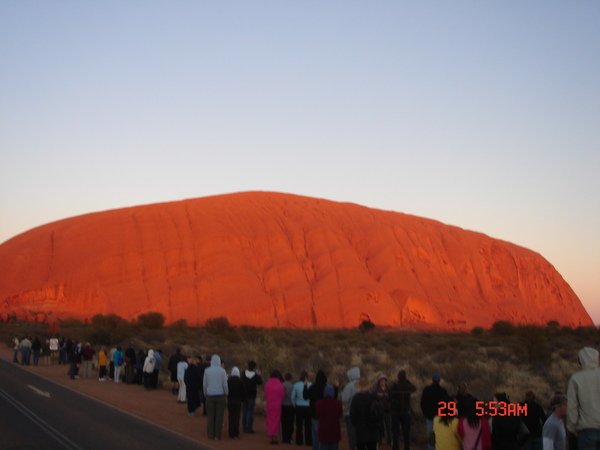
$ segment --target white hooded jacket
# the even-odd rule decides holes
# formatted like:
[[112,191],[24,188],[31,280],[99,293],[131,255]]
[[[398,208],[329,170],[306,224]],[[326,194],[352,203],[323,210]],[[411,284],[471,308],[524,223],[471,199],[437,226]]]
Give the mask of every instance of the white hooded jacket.
[[146,373],[153,373],[155,366],[156,361],[154,357],[154,350],[150,349],[146,358],[145,359],[143,368],[143,372]]
[[579,360],[583,370],[576,373],[569,379],[567,394],[568,402],[567,425],[568,430],[575,433],[585,429],[591,429],[600,430],[600,378],[599,355],[598,351],[590,347],[585,347],[579,353]]

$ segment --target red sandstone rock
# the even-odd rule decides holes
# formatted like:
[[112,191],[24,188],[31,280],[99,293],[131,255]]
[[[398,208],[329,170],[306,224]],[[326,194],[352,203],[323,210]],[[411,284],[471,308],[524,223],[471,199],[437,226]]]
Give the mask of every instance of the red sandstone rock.
[[460,329],[490,325],[499,320],[542,325],[553,319],[564,325],[592,325],[592,321],[572,289],[544,257],[525,248],[431,220],[343,203],[276,193],[249,192],[107,211],[66,219],[30,230],[0,245],[0,315],[14,314],[31,319],[71,315],[83,318],[111,312],[129,319],[148,311],[161,311],[169,322],[185,318],[190,324],[203,323],[211,317],[226,316],[232,323],[271,327],[356,327],[365,317],[380,326]]

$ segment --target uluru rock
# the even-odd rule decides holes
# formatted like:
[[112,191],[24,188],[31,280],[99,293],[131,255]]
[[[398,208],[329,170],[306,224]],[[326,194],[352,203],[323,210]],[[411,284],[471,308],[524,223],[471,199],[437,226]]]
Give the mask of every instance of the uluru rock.
[[354,327],[367,318],[377,325],[408,328],[463,329],[490,325],[501,319],[519,323],[545,324],[552,319],[569,326],[593,324],[575,293],[548,261],[531,250],[481,234],[410,215],[367,208],[358,205],[276,193],[248,192],[113,210],[66,219],[30,230],[0,245],[0,314],[32,319],[72,316],[82,318],[111,313],[130,319],[149,311],[161,311],[169,323],[184,318],[191,324],[201,324],[210,318],[225,316],[231,323],[270,327]]

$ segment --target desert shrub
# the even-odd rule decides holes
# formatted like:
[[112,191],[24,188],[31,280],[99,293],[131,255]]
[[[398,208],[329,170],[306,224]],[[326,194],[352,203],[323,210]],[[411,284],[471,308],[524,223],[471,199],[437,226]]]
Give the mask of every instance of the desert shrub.
[[98,314],[91,317],[90,325],[99,327],[103,327],[114,328],[118,325],[122,323],[126,322],[126,320],[115,314],[108,314],[104,315],[102,314]]
[[552,352],[547,339],[543,328],[538,327],[531,325],[521,326],[517,331],[517,340],[515,344],[515,353],[519,356],[521,360],[531,365],[545,366],[550,363]]
[[484,335],[485,331],[483,327],[477,326],[471,330],[471,334],[474,336],[480,336]]
[[367,319],[364,319],[359,326],[359,330],[364,333],[370,332],[376,328],[376,325],[371,321]]
[[147,312],[149,313],[140,314],[137,318],[137,324],[143,328],[150,329],[159,329],[163,327],[165,321],[165,317],[162,313],[158,312]]
[[507,321],[497,321],[492,325],[491,330],[494,334],[502,336],[506,336],[513,335],[515,331],[515,326],[511,322]]
[[222,316],[220,317],[211,318],[206,321],[204,326],[205,330],[213,334],[221,334],[229,332],[233,329],[233,327],[227,318]]

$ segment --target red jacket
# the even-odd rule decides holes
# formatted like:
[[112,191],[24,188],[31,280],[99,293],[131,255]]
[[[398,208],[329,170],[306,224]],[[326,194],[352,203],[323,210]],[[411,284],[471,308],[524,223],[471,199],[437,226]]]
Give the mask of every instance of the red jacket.
[[318,421],[318,434],[319,442],[330,444],[331,443],[338,443],[341,439],[341,433],[340,420],[342,416],[342,401],[331,398],[325,398],[316,402],[316,413]]

